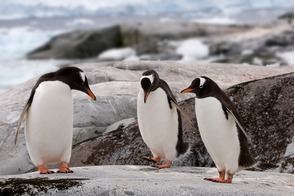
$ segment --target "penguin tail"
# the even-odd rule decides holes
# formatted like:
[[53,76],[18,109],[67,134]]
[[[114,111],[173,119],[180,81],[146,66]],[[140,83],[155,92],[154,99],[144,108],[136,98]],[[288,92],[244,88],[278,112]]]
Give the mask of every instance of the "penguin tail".
[[177,147],[178,156],[183,155],[190,151],[191,148],[189,144],[185,142],[183,142],[182,145],[178,146]]

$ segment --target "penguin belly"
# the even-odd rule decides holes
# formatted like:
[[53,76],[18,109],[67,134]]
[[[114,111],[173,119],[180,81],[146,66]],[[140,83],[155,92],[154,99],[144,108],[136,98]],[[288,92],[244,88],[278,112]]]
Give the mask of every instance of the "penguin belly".
[[220,101],[213,97],[209,97],[200,99],[196,98],[195,107],[196,112],[196,116],[201,137],[205,146],[207,150],[214,162],[216,166],[219,171],[226,170],[233,174],[238,170],[238,163],[240,151],[240,146],[238,136],[238,131],[234,120],[230,114],[227,120]]
[[46,82],[42,82],[36,89],[33,100],[26,117],[26,121],[25,134],[28,151],[32,161],[36,166],[48,163],[60,162],[64,161],[69,162],[71,154],[73,131],[73,104],[71,90],[69,86],[59,81],[50,81]]
[[138,95],[137,104],[138,122],[141,135],[144,141],[150,149],[153,155],[158,155],[162,159],[173,161],[177,158],[177,152],[176,148],[178,137],[178,116],[176,108],[174,107],[170,109],[168,101],[167,96],[164,90],[159,88],[152,92],[151,92],[145,104],[144,101],[144,91],[141,89]]

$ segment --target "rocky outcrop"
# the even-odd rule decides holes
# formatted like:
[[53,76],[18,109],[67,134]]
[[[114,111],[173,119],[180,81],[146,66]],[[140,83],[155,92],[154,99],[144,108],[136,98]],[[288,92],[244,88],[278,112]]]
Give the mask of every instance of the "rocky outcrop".
[[[86,61],[111,61],[122,60],[130,56],[137,55],[140,60],[188,60],[204,58],[207,62],[227,63],[263,65],[268,65],[277,66],[294,64],[291,57],[284,57],[283,53],[293,53],[294,32],[293,26],[284,20],[278,20],[270,24],[249,26],[235,25],[225,25],[203,24],[192,22],[177,21],[163,22],[149,21],[141,22],[127,23],[101,29],[81,30],[58,35],[42,46],[31,52],[26,56],[31,59],[46,59],[50,58],[61,59],[78,59]],[[132,49],[132,52],[126,53],[126,48]],[[184,45],[186,46],[181,53],[179,50]],[[191,41],[194,40],[201,44],[196,44]],[[188,55],[193,58],[187,58]],[[166,28],[158,28],[164,26]],[[209,46],[209,54],[207,52]],[[99,55],[99,59],[95,58]]]
[[[164,24],[157,22],[146,22],[144,23],[132,23],[117,25],[101,29],[82,30],[61,34],[53,38],[47,43],[34,50],[26,56],[30,59],[82,59],[96,57],[102,52],[111,48],[130,47],[134,49],[138,55],[145,54],[152,54],[164,52],[159,45],[159,42],[163,40],[178,39],[183,39],[189,37],[204,36],[208,36],[216,34],[223,34],[246,30],[249,27],[233,26],[223,26],[191,23],[187,22],[168,22]],[[162,25],[165,25],[165,28],[157,28]]]
[[[293,74],[287,74],[243,83],[228,88],[226,92],[236,105],[245,123],[247,132],[252,142],[250,150],[258,163],[260,169],[265,166],[276,168],[281,172],[286,172],[293,173],[294,162],[289,160],[294,159],[294,153],[285,154],[289,144],[292,144],[294,131],[294,114],[293,101],[294,87]],[[134,123],[125,128],[119,127],[114,131],[108,134],[82,143],[73,148],[72,164],[76,166],[87,165],[126,164],[133,164],[146,165],[150,163],[140,158],[151,154],[141,139],[137,123]],[[193,127],[188,120],[184,120],[183,124],[184,130],[184,140],[188,142],[191,146],[190,152],[179,160],[174,164],[184,166],[204,166],[211,167],[212,161],[205,148],[200,138],[195,117],[194,104],[194,98],[181,102],[181,106],[185,114],[193,124]]]
[[232,184],[215,183],[202,180],[206,177],[217,176],[217,169],[192,167],[175,167],[159,170],[151,167],[126,165],[128,166],[101,166],[73,168],[74,174],[53,174],[42,176],[37,172],[19,175],[0,176],[0,195],[98,195],[141,195],[145,196],[162,195],[202,195],[206,196],[225,195],[231,196],[240,195],[251,195],[255,196],[266,195],[292,195],[294,190],[293,179],[295,175],[268,172],[266,173],[262,172],[244,171],[238,172],[235,176]]
[[[186,63],[166,61],[158,62],[150,62],[138,61],[140,62],[91,63],[75,65],[84,70],[89,80],[90,85],[97,98],[97,101],[91,101],[88,96],[83,93],[77,91],[73,91],[74,108],[74,144],[79,144],[73,151],[72,165],[81,165],[88,159],[89,153],[93,153],[96,149],[100,155],[107,153],[104,149],[108,149],[112,152],[118,153],[117,158],[111,158],[112,154],[106,154],[105,160],[100,160],[93,154],[93,159],[92,163],[90,158],[87,164],[95,164],[94,160],[100,161],[104,164],[132,164],[146,164],[138,157],[142,154],[147,155],[148,151],[142,142],[136,130],[138,129],[136,124],[127,125],[135,121],[130,120],[136,118],[136,99],[139,88],[139,79],[143,71],[149,69],[155,69],[163,79],[167,81],[178,100],[184,100],[184,106],[190,103],[191,107],[187,113],[193,112],[193,100],[187,100],[191,96],[178,93],[184,88],[188,86],[195,77],[202,75],[207,75],[216,81],[223,89],[239,83],[255,80],[270,76],[286,73],[293,71],[292,67],[270,68],[259,66],[224,64],[217,64],[194,62],[186,62]],[[22,127],[18,140],[17,145],[13,143],[15,130],[19,116],[24,105],[37,78],[36,78],[0,95],[0,174],[8,174],[23,173],[34,167],[28,156]],[[207,166],[211,165],[209,157],[199,158],[206,154],[199,137],[196,129],[193,133],[189,131],[192,129],[188,123],[184,121],[187,138],[185,139],[192,144],[198,143],[197,151],[193,152],[189,157],[186,162],[191,162],[191,165],[198,165]],[[126,157],[132,153],[132,148],[128,149],[125,145],[130,140],[130,146],[133,142],[143,148],[139,153],[140,148],[133,148],[137,155],[134,154],[132,159]],[[98,145],[93,151],[82,142],[93,138],[100,144],[93,142],[93,146]],[[118,128],[124,131],[113,133],[110,131]],[[87,152],[77,150],[84,145]],[[127,163],[128,158],[131,163]],[[184,164],[180,161],[179,165]],[[105,130],[109,132],[104,134]],[[90,145],[90,141],[86,144]],[[126,156],[122,154],[126,152]],[[122,156],[122,160],[118,159]]]
[[79,30],[72,32],[62,34],[52,38],[49,42],[38,48],[29,53],[27,56],[30,59],[81,59],[85,58],[96,57],[100,53],[108,49],[112,48],[121,47],[122,43],[120,29],[120,25],[110,27],[101,29],[95,29],[86,31],[84,30]]

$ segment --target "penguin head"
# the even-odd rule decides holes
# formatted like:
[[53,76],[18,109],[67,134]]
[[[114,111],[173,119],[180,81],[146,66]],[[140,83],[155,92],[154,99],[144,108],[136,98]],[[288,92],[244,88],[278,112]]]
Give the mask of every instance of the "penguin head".
[[60,69],[54,73],[54,79],[59,80],[67,84],[72,89],[81,91],[87,94],[91,97],[92,100],[96,100],[96,98],[92,91],[90,89],[87,78],[82,70],[76,67],[65,67]]
[[140,81],[142,90],[143,88],[144,94],[144,102],[145,104],[151,91],[153,91],[158,88],[159,81],[159,77],[158,73],[154,70],[149,70],[144,72],[143,73],[141,78]]
[[190,86],[180,92],[183,93],[195,93],[196,95],[196,97],[201,98],[205,97],[210,96],[211,91],[214,83],[210,78],[203,76],[202,76],[193,80]]

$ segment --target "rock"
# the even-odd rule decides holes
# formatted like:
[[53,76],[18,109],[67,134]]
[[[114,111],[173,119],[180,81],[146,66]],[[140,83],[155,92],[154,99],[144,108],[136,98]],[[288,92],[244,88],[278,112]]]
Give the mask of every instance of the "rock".
[[[80,30],[62,34],[54,37],[48,42],[27,54],[27,58],[32,59],[84,59],[96,57],[98,55],[102,52],[113,48],[128,47],[134,49],[138,55],[147,54],[168,53],[160,45],[159,43],[164,40],[178,39],[184,39],[190,37],[221,34],[226,34],[226,33],[243,31],[250,27],[236,26],[222,26],[210,24],[199,24],[188,22],[165,22],[164,24],[158,21],[152,21],[154,22],[134,23],[129,23],[107,27],[102,29]],[[159,28],[159,26],[163,26],[165,24],[165,28]]]
[[293,20],[294,22],[294,12],[288,12],[278,17],[278,19],[285,20],[287,20],[290,24]]
[[40,47],[34,50],[27,55],[27,58],[32,59],[49,59],[53,58],[58,59],[68,59],[87,58],[96,57],[100,53],[108,49],[122,47],[122,44],[120,30],[120,26],[116,25],[117,26],[113,26],[101,29],[85,30],[80,30],[59,35],[53,38],[47,43]]
[[[251,150],[256,159],[262,162],[269,163],[276,165],[288,156],[294,157],[294,151],[285,155],[289,145],[293,142],[294,128],[294,123],[293,119],[294,115],[294,107],[293,103],[294,97],[294,73],[267,78],[262,80],[246,82],[232,87],[226,91],[235,104],[242,117],[246,127],[247,132],[252,141],[252,145]],[[283,168],[279,168],[281,172],[288,171]],[[292,169],[294,166],[294,162],[292,162]],[[290,172],[293,173],[293,169]]]
[[268,37],[266,41],[265,39],[265,43],[264,43],[266,47],[272,47],[276,46],[281,47],[291,47],[293,46],[294,38],[294,31],[285,31],[278,35],[275,35],[269,38]]
[[156,195],[226,195],[230,196],[241,195],[251,195],[255,196],[266,195],[292,195],[294,190],[293,178],[294,174],[282,174],[269,172],[265,173],[264,172],[242,171],[237,173],[234,178],[232,184],[213,183],[202,179],[209,176],[217,176],[216,169],[209,168],[187,167],[175,167],[159,170],[151,167],[127,165],[125,166],[101,166],[72,168],[75,173],[69,174],[53,174],[42,176],[36,172],[19,175],[0,176],[0,195],[74,195],[141,195],[145,196]]
[[182,55],[181,55],[174,53],[163,53],[159,54],[150,54],[142,55],[140,56],[140,60],[145,61],[171,61],[180,60],[182,59]]
[[[88,63],[74,65],[81,68],[85,72],[92,90],[97,97],[97,101],[91,101],[89,97],[84,93],[73,91],[74,111],[74,144],[96,137],[106,138],[108,139],[114,137],[108,134],[103,135],[104,131],[111,125],[124,119],[132,118],[136,118],[136,99],[139,88],[140,88],[139,79],[143,71],[149,69],[153,69],[157,70],[161,77],[167,81],[178,100],[184,100],[190,97],[179,94],[180,91],[189,84],[196,77],[202,75],[206,75],[214,79],[223,88],[227,88],[235,84],[293,71],[292,67],[268,68],[248,65],[218,64],[195,62],[182,63],[170,61],[152,62],[139,61],[139,62]],[[30,94],[31,89],[34,85],[37,79],[36,78],[23,84],[0,95],[0,175],[7,174],[23,173],[34,167],[29,158],[25,144],[23,128],[21,129],[18,140],[17,145],[13,143],[14,139],[15,129],[22,109]],[[199,161],[205,166],[206,164],[211,165],[208,158]],[[130,139],[134,132],[130,131]],[[201,154],[204,154],[201,146],[200,148]],[[113,160],[108,164],[115,164]],[[79,159],[76,164],[81,164]],[[129,150],[122,147],[126,152]],[[89,147],[87,152],[91,152]],[[194,161],[199,160],[195,157]],[[131,128],[129,126],[123,129]],[[79,151],[78,155],[82,155]],[[106,146],[101,147],[106,149]]]
[[242,64],[244,63],[258,65],[270,65],[274,64],[283,65],[290,65],[289,61],[283,58],[281,58],[280,53],[288,51],[293,51],[294,33],[293,27],[285,22],[281,21],[269,26],[259,26],[238,34],[233,33],[225,36],[220,36],[216,38],[209,37],[204,39],[204,42],[210,46],[210,55],[214,57],[212,62],[225,63],[233,63]]
[[[246,130],[252,142],[250,150],[254,157],[260,164],[267,165],[271,165],[281,172],[288,172],[293,173],[294,163],[292,159],[294,156],[294,152],[290,151],[290,145],[293,141],[294,128],[293,121],[294,114],[293,109],[293,92],[294,83],[293,79],[294,75],[292,74],[281,75],[239,84],[229,88],[225,91],[234,102],[244,121],[246,126]],[[76,166],[89,165],[123,164],[148,165],[148,162],[139,157],[150,155],[150,151],[141,139],[137,123],[135,123],[126,128],[120,129],[103,136],[88,141],[74,147],[71,164]],[[182,109],[193,125],[192,127],[187,119],[183,117],[184,140],[191,145],[190,152],[178,160],[174,164],[182,166],[211,166],[213,163],[204,146],[200,138],[195,117],[194,104],[194,97],[180,103]],[[287,148],[289,152],[286,153]]]

